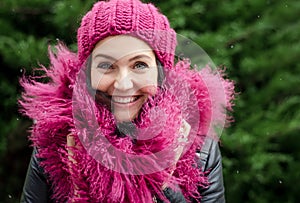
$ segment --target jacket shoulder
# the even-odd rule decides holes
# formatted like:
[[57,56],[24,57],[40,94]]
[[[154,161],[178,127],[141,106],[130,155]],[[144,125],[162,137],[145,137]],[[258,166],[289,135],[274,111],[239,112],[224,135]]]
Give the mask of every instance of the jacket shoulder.
[[222,161],[222,159],[218,140],[217,140],[210,138],[206,138],[205,142],[203,146],[200,151],[196,152],[199,160],[199,167],[201,167],[203,171],[208,173],[208,177],[209,185],[207,188],[200,188],[199,190],[202,197],[201,202],[206,203],[210,203],[214,202],[223,203],[225,202],[225,197],[224,192],[225,192],[223,180]]

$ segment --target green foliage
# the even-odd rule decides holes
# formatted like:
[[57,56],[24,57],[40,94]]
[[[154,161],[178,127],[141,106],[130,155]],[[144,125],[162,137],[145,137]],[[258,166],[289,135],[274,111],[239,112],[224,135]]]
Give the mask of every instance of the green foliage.
[[69,1],[37,0],[4,0],[0,2],[0,63],[1,67],[0,82],[1,99],[0,108],[1,111],[0,120],[0,196],[1,202],[18,202],[21,192],[31,151],[27,138],[29,127],[31,122],[19,114],[18,109],[17,100],[20,96],[21,92],[18,82],[20,76],[24,74],[31,74],[32,67],[37,67],[41,64],[47,66],[49,62],[47,56],[48,46],[56,43],[58,39],[61,39],[72,48],[71,44],[75,44],[76,38],[75,34],[70,35],[70,33],[75,33],[81,16],[90,6],[93,2],[86,2],[78,0]]
[[[300,142],[298,138],[300,131],[300,66],[298,60],[300,53],[300,21],[298,16],[300,8],[300,2],[296,0],[277,1],[273,0],[229,1],[203,0],[199,1],[189,0],[170,0],[164,1],[152,0],[170,20],[171,24],[179,34],[191,39],[202,47],[209,55],[217,66],[222,65],[227,67],[228,77],[235,80],[238,93],[234,110],[235,122],[226,130],[221,137],[226,194],[227,202],[251,202],[255,203],[282,202],[297,202],[300,198],[299,188],[300,174]],[[27,130],[31,122],[20,116],[18,112],[17,100],[20,95],[21,91],[18,85],[18,79],[23,73],[30,74],[32,69],[40,64],[48,65],[47,52],[48,46],[56,43],[59,38],[76,52],[76,29],[82,16],[91,6],[94,1],[72,0],[68,1],[58,0],[1,0],[0,5],[0,62],[1,66],[0,83],[0,89],[2,97],[0,105],[1,110],[0,121],[0,199],[6,202],[17,202],[22,188],[30,153]]]

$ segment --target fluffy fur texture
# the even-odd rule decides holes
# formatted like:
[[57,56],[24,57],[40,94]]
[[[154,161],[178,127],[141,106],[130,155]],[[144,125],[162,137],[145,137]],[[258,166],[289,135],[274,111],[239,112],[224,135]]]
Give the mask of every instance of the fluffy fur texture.
[[[81,67],[76,55],[60,44],[55,54],[49,50],[51,65],[49,69],[42,67],[45,72],[45,77],[50,79],[48,83],[38,82],[36,78],[27,79],[23,77],[20,82],[24,89],[24,93],[20,102],[23,113],[34,121],[30,138],[34,146],[38,148],[38,156],[43,159],[41,164],[49,178],[53,193],[52,198],[59,202],[71,201],[82,202],[152,202],[153,195],[166,201],[161,190],[163,183],[167,182],[169,186],[175,190],[180,189],[188,201],[191,197],[200,200],[201,195],[198,191],[198,187],[208,187],[207,175],[199,168],[199,162],[195,157],[195,152],[202,147],[206,136],[218,137],[214,130],[214,125],[223,125],[222,121],[229,121],[226,115],[226,109],[231,110],[234,93],[232,81],[223,79],[223,75],[206,67],[199,72],[189,69],[189,64],[184,61],[179,61],[172,70],[166,71],[166,81],[155,96],[149,99],[144,105],[139,117],[132,121],[137,130],[135,137],[129,136],[121,137],[116,134],[116,121],[110,111],[100,104],[96,103],[94,96],[90,94],[86,86],[85,69]],[[192,126],[187,142],[182,143],[178,141],[180,137],[179,129],[183,118]],[[66,143],[67,137],[70,133],[74,136],[76,144],[72,149],[74,162],[70,160]],[[174,159],[177,148],[183,145],[184,149],[182,155],[176,164]],[[174,171],[173,176],[169,175],[171,171]]]

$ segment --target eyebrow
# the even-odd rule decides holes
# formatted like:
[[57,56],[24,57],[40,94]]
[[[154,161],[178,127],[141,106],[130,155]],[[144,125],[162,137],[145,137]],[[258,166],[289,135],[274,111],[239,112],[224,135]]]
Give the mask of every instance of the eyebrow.
[[101,57],[115,61],[117,60],[113,57],[108,55],[102,54],[98,54],[93,58]]
[[[133,61],[143,58],[146,58],[151,60],[152,58],[150,56],[143,54],[139,54],[141,55],[134,56],[134,57],[129,59],[130,62]],[[98,54],[93,58],[101,57],[115,61],[118,61],[113,57],[108,55],[102,54]]]
[[151,60],[152,58],[150,56],[143,54],[139,55],[138,55],[134,57],[129,59],[129,61],[132,61],[137,60],[142,58],[146,58]]

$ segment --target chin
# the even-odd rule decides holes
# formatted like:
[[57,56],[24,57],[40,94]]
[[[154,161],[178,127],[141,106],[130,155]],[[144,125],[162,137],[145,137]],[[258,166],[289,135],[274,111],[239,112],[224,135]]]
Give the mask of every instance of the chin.
[[134,120],[138,115],[142,107],[143,102],[137,103],[133,105],[120,105],[113,105],[112,111],[115,117],[118,122],[129,122]]
[[133,121],[136,117],[137,113],[125,112],[114,112],[114,115],[117,121],[120,122],[128,122]]

